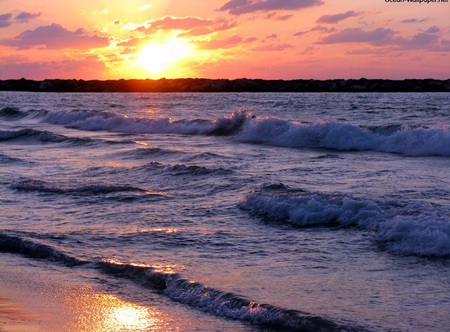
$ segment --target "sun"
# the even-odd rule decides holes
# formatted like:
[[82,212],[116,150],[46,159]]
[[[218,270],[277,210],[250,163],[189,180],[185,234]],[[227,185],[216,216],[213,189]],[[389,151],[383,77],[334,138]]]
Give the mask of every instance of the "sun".
[[160,74],[177,63],[179,61],[191,55],[194,47],[188,43],[181,39],[172,39],[163,43],[161,42],[155,42],[147,45],[142,48],[134,65],[140,66],[152,74],[156,75]]

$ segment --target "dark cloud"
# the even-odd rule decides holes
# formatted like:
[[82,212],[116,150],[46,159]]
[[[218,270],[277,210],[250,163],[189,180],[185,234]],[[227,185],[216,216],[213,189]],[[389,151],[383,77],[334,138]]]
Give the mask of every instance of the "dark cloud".
[[436,27],[431,27],[428,31],[419,33],[409,38],[395,36],[396,32],[390,29],[380,28],[374,30],[366,31],[359,28],[347,29],[337,32],[322,39],[317,44],[357,43],[366,43],[375,46],[391,46],[397,49],[401,49],[405,50],[412,49],[433,49],[437,50],[440,36],[435,32],[441,31]]
[[37,18],[42,15],[40,14],[42,13],[34,13],[22,12],[16,16],[15,19],[16,20],[24,22],[28,22],[31,19]]
[[321,16],[316,22],[318,23],[331,24],[339,23],[338,22],[347,18],[357,16],[361,14],[354,11],[346,11],[348,12],[338,14],[330,15],[325,15]]
[[17,49],[30,49],[34,47],[49,49],[62,49],[67,48],[78,49],[95,48],[107,46],[109,41],[108,38],[96,36],[89,36],[84,29],[79,29],[75,31],[70,31],[57,24],[54,24],[46,26],[41,26],[33,30],[28,30],[20,34],[13,38],[5,39],[0,40],[1,45],[11,46]]
[[427,20],[426,18],[424,19],[419,20],[419,19],[414,18],[412,19],[406,19],[400,22],[405,23],[419,23],[423,22]]
[[1,14],[0,17],[0,28],[4,28],[8,27],[12,24],[11,17],[12,19],[12,14],[8,13],[6,14]]
[[324,3],[320,0],[230,0],[217,10],[222,11],[228,11],[230,14],[235,15],[245,14],[246,13],[271,11],[276,10],[294,10],[320,5]]
[[333,27],[330,28],[319,25],[314,27],[309,30],[305,31],[301,31],[294,34],[293,36],[301,36],[308,33],[316,31],[328,33],[331,33],[336,31],[337,30]]
[[317,43],[322,44],[351,43],[368,43],[374,45],[379,45],[384,44],[391,41],[393,36],[395,32],[390,29],[380,28],[373,30],[366,31],[359,28],[348,28],[323,38]]
[[280,15],[279,15],[275,12],[273,12],[266,15],[268,16],[264,17],[267,19],[279,21],[286,21],[293,17],[293,15],[292,14]]
[[431,27],[424,32],[428,33],[436,33],[440,32],[440,28],[436,26],[433,26]]
[[438,42],[439,38],[436,34],[426,33],[419,33],[409,38],[410,39],[401,37],[393,39],[392,43],[404,49],[414,49],[429,48],[434,45]]

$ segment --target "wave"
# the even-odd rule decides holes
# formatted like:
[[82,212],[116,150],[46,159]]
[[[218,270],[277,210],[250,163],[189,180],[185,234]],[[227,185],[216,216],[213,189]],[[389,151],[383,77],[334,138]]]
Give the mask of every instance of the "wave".
[[410,255],[444,257],[450,256],[450,214],[448,210],[422,203],[414,207],[408,205],[403,207],[386,205],[382,208],[379,204],[373,201],[357,199],[347,195],[335,194],[337,195],[290,191],[283,187],[267,187],[248,195],[239,206],[250,214],[266,221],[290,224],[303,227],[320,226],[353,226],[376,232],[375,240],[380,242],[390,251],[396,253]]
[[60,194],[68,194],[91,195],[101,195],[113,193],[134,191],[147,193],[147,191],[143,189],[136,187],[124,185],[123,186],[105,185],[90,185],[77,187],[65,186],[61,186],[47,183],[47,182],[39,180],[24,180],[16,183],[11,186],[12,189],[23,191],[36,191],[45,193]]
[[229,292],[225,292],[184,278],[179,273],[164,271],[159,268],[145,265],[131,264],[125,264],[109,260],[95,261],[87,261],[76,258],[54,247],[29,240],[23,239],[17,236],[0,233],[0,252],[20,254],[30,258],[46,260],[70,267],[85,265],[105,274],[113,275],[117,277],[130,279],[143,286],[157,290],[175,301],[214,315],[247,322],[256,325],[289,329],[311,331],[357,331],[368,330],[349,323],[336,321],[326,317],[317,316],[296,310],[291,310],[267,304],[258,303]]
[[287,193],[270,190],[266,192],[255,192],[247,196],[240,205],[242,209],[247,210],[250,214],[261,217],[267,220],[279,222],[287,222],[299,226],[318,226],[322,225],[341,226],[350,226],[354,225],[362,227],[366,227],[380,221],[383,217],[381,210],[378,205],[371,201],[356,200],[348,196],[340,195],[330,195],[314,193]]
[[66,253],[51,246],[33,241],[24,239],[18,236],[8,235],[0,233],[0,252],[18,254],[28,257],[38,259],[43,259],[56,262],[70,267],[82,265],[86,264],[88,262],[73,257]]
[[171,149],[155,148],[137,148],[135,149],[116,153],[116,155],[128,158],[130,157],[144,159],[144,158],[153,157],[151,158],[158,157],[164,157],[174,155],[181,155],[185,154],[185,152]]
[[233,173],[232,170],[220,167],[216,168],[210,168],[203,166],[185,164],[165,165],[158,162],[152,162],[144,166],[140,166],[139,168],[144,168],[145,170],[158,171],[162,173],[167,173],[171,175],[191,175],[196,176],[216,174],[219,175],[225,175]]
[[48,131],[44,131],[32,129],[20,129],[22,130],[10,131],[0,131],[0,142],[5,141],[17,141],[25,143],[69,143],[75,145],[82,145],[84,146],[93,144],[98,141],[88,138],[69,137],[62,135],[56,134]]
[[350,124],[335,122],[323,122],[311,124],[304,124],[296,122],[291,122],[275,118],[268,118],[248,121],[239,135],[239,139],[249,142],[294,148],[322,148],[343,151],[375,151],[397,153],[412,156],[450,156],[450,131],[448,127],[438,127],[434,128],[422,127],[392,126],[364,127]]
[[30,163],[32,162],[27,162],[24,160],[19,158],[11,157],[5,154],[1,153],[0,154],[0,163],[3,165],[5,165],[19,163]]
[[333,121],[308,124],[276,118],[259,118],[247,111],[240,110],[216,119],[173,120],[168,117],[154,118],[132,117],[105,112],[84,110],[56,111],[40,111],[32,110],[24,113],[15,108],[2,108],[5,117],[38,116],[45,122],[77,129],[91,131],[106,131],[130,133],[154,133],[192,135],[216,135],[220,136],[233,135],[240,141],[294,148],[316,148],[331,149],[339,151],[374,151],[403,154],[410,156],[450,156],[450,129],[446,126],[427,127],[395,125],[375,126],[361,126]]
[[170,118],[166,117],[158,118],[151,118],[131,117],[113,114],[107,112],[79,111],[58,111],[50,112],[44,117],[44,121],[48,123],[61,125],[82,130],[97,131],[103,130],[107,131],[133,133],[169,133],[195,135],[230,135],[235,133],[239,130],[250,116],[247,112],[238,111],[231,114],[231,116],[227,116],[214,120],[204,120],[200,119],[192,120],[182,120],[174,121]]
[[373,126],[364,127],[351,124],[336,122],[322,122],[310,124],[288,121],[277,118],[258,118],[246,111],[235,111],[230,115],[211,120],[184,120],[174,121],[170,118],[144,118],[123,116],[105,112],[81,111],[56,111],[47,113],[44,118],[46,122],[84,130],[101,130],[132,133],[164,133],[198,135],[236,135],[240,141],[295,148],[322,148],[343,151],[375,151],[404,154],[410,156],[450,156],[450,131],[448,127],[411,127],[399,125]]
[[41,117],[45,116],[48,112],[49,111],[41,110],[36,110],[22,111],[18,108],[14,107],[5,107],[0,109],[0,118],[3,118],[10,121],[17,120],[24,118],[30,118]]

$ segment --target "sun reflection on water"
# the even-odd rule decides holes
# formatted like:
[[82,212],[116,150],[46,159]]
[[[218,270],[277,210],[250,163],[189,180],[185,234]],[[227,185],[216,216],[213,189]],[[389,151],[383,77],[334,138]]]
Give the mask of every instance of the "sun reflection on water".
[[96,293],[92,294],[86,294],[71,299],[75,305],[77,314],[75,314],[76,318],[69,330],[74,331],[99,332],[114,332],[119,331],[123,332],[132,331],[163,331],[167,329],[170,319],[154,307],[143,306],[125,301],[114,295],[101,293]]
[[156,317],[158,312],[152,311],[148,308],[124,302],[108,295],[110,304],[109,308],[105,311],[105,315],[103,321],[104,323],[99,330],[104,331],[147,331],[159,325],[161,320]]

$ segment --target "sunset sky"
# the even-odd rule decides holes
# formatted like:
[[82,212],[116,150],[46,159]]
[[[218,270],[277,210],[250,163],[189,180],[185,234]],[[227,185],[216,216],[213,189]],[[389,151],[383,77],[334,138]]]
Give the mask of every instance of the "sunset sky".
[[420,78],[450,79],[450,2],[388,2],[384,0],[136,0],[84,0],[72,1],[50,0],[0,0],[0,79],[33,79],[58,78],[67,79],[174,78],[192,77],[213,78],[312,79],[351,78],[387,78],[391,79]]

